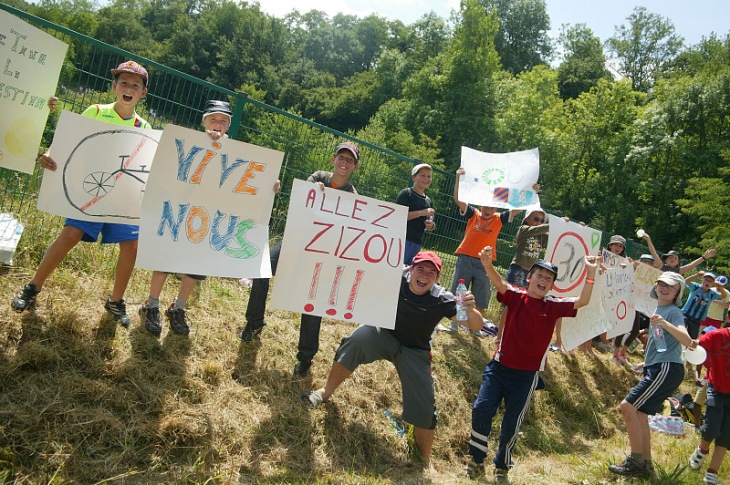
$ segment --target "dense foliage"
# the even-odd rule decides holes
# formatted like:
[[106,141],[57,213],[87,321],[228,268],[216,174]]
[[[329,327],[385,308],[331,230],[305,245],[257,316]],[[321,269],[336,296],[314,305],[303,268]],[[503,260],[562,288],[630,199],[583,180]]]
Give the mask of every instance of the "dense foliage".
[[[640,226],[652,235],[658,248],[677,248],[689,258],[701,254],[701,248],[716,246],[721,256],[713,261],[719,271],[730,271],[730,231],[723,230],[730,196],[730,34],[710,32],[698,45],[685,46],[669,20],[638,6],[604,46],[586,25],[564,26],[559,40],[546,37],[550,24],[544,0],[463,0],[461,10],[448,20],[430,13],[411,25],[373,15],[363,18],[339,14],[331,18],[322,11],[292,12],[280,19],[263,13],[257,3],[222,0],[117,0],[100,6],[87,0],[42,0],[37,5],[15,0],[8,3],[58,24],[228,88],[255,92],[267,103],[453,171],[458,165],[461,145],[489,151],[516,150],[540,147],[542,199],[548,209],[629,237]],[[606,68],[607,53],[616,72],[613,77]]]

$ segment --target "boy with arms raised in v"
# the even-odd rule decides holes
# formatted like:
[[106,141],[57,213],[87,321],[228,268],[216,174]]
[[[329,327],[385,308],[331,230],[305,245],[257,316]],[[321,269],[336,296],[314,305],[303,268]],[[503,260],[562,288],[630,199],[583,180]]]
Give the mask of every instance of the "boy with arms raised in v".
[[481,260],[488,276],[498,293],[497,300],[507,306],[503,335],[496,352],[484,371],[482,384],[472,410],[472,430],[468,449],[473,460],[467,465],[467,473],[470,478],[478,478],[484,475],[484,462],[487,452],[487,442],[492,426],[492,421],[503,400],[505,404],[498,451],[494,459],[495,477],[498,481],[506,481],[509,468],[513,466],[511,458],[520,426],[523,420],[532,395],[541,381],[538,371],[543,370],[556,322],[563,317],[575,317],[578,309],[589,304],[599,260],[597,256],[585,256],[586,274],[585,284],[578,298],[561,298],[548,296],[557,275],[557,267],[546,261],[537,260],[526,275],[527,289],[514,286],[506,282],[493,266],[492,247],[486,246],[480,254]]

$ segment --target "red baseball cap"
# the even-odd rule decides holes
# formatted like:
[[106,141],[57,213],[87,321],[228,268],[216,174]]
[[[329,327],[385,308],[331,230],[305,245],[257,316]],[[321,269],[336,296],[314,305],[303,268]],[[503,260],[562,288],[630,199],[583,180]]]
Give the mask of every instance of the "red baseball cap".
[[122,73],[127,73],[139,75],[143,79],[145,87],[147,86],[149,77],[147,70],[142,66],[136,62],[129,60],[131,61],[126,61],[118,65],[116,69],[111,70],[112,75],[116,76]]
[[421,251],[413,258],[412,265],[422,262],[429,262],[433,264],[436,268],[440,274],[442,267],[442,261],[436,253],[429,251]]

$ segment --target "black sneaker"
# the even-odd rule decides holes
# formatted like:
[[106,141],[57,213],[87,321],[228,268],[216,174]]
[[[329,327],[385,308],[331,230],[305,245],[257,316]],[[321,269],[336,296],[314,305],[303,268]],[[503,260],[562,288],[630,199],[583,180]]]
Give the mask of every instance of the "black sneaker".
[[260,333],[262,332],[263,326],[255,326],[249,323],[247,323],[244,329],[239,333],[239,339],[245,342],[249,343],[255,338],[259,338]]
[[478,464],[474,461],[470,461],[466,467],[466,473],[468,477],[473,480],[478,480],[485,475],[485,468],[483,463]]
[[11,305],[12,309],[17,312],[21,312],[32,307],[35,303],[36,297],[41,291],[36,289],[36,285],[32,283],[28,283],[23,287],[13,299]]
[[185,313],[185,309],[173,309],[172,303],[165,313],[170,322],[170,326],[173,332],[177,334],[185,335],[189,335],[189,328],[186,321]]
[[293,371],[293,376],[304,377],[308,375],[311,365],[311,361],[298,361]]
[[130,325],[130,319],[126,311],[126,305],[124,300],[122,299],[116,302],[114,302],[109,299],[108,298],[104,306],[107,311],[110,312],[115,321],[116,321],[126,328]]
[[647,468],[645,464],[639,464],[629,455],[622,463],[615,465],[610,465],[608,468],[610,472],[623,476],[640,477],[647,477],[652,475],[652,471]]
[[161,316],[158,307],[147,307],[147,301],[146,301],[139,309],[140,316],[144,321],[146,330],[155,336],[159,337],[162,331]]

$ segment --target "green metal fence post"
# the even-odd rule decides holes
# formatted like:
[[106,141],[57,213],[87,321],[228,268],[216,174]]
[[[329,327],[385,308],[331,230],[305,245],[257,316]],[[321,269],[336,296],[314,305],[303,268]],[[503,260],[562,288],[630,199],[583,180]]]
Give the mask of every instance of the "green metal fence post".
[[237,101],[235,104],[234,110],[231,122],[231,126],[229,130],[229,134],[230,138],[235,139],[237,134],[240,123],[243,117],[243,112],[245,108],[248,98],[248,94],[244,92],[236,92]]

